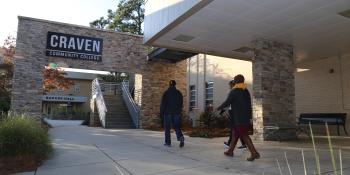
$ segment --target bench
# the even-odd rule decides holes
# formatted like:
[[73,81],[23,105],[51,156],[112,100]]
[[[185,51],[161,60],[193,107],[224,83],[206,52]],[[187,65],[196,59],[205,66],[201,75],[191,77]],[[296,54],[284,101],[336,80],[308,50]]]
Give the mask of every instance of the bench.
[[309,125],[308,124],[310,123],[314,125],[325,125],[326,123],[329,125],[337,125],[337,129],[338,135],[340,135],[339,126],[342,125],[344,130],[345,134],[348,135],[347,133],[345,123],[346,125],[346,113],[301,113],[298,119],[298,129],[301,133],[303,131],[310,136],[308,132],[300,127],[300,125],[305,124]]

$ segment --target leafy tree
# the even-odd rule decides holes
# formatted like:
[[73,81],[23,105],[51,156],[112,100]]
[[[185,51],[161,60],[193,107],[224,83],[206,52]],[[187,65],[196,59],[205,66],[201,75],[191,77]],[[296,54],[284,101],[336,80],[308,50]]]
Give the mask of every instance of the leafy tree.
[[44,79],[43,86],[44,92],[51,92],[57,89],[61,89],[66,90],[70,88],[74,83],[73,81],[66,78],[64,76],[66,73],[60,68],[58,68],[46,67],[43,72]]
[[11,82],[13,74],[13,59],[15,55],[16,43],[16,39],[12,36],[8,36],[5,40],[3,45],[1,48],[1,53],[0,57],[2,57],[2,62],[0,62],[0,66],[2,70],[4,71],[0,72],[0,94],[3,96],[9,96],[9,95],[11,92],[11,86],[12,88]]
[[104,29],[117,30],[115,31],[127,32],[141,35],[143,34],[142,29],[141,27],[144,20],[144,5],[145,1],[143,0],[120,0],[120,1],[117,7],[116,11],[114,11],[110,9],[108,11],[107,18],[101,17],[98,19],[91,22],[90,25],[92,27]]
[[16,43],[16,38],[12,36],[8,36],[4,41],[3,45],[0,49],[0,57],[2,57],[2,61],[0,63],[0,69],[2,69],[2,71],[0,71],[0,112],[4,111],[5,112],[9,111],[10,105],[10,97],[12,85],[13,67],[13,61],[15,53]]
[[125,80],[129,80],[129,75],[125,73],[119,72],[111,72],[110,74],[104,75],[99,75],[99,79],[105,82],[112,82],[119,83],[124,81]]

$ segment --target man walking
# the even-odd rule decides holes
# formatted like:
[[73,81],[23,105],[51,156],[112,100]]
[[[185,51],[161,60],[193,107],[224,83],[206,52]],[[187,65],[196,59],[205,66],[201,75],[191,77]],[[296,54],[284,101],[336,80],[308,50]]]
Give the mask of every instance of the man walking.
[[169,83],[169,88],[164,92],[161,103],[160,110],[161,117],[165,117],[164,118],[165,142],[164,145],[170,147],[171,145],[170,131],[171,125],[175,129],[178,142],[179,140],[180,142],[180,147],[184,147],[184,138],[180,128],[181,122],[181,113],[183,105],[183,97],[180,91],[176,89],[176,81],[174,80],[170,80]]

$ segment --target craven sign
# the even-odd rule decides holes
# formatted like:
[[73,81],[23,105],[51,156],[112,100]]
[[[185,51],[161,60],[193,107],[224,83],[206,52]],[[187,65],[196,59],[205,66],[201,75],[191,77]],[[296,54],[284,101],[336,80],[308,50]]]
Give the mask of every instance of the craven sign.
[[102,53],[103,41],[101,38],[97,38],[82,36],[67,34],[52,32],[48,31],[47,37],[46,56],[58,57],[62,57],[76,59],[95,61],[102,61]]

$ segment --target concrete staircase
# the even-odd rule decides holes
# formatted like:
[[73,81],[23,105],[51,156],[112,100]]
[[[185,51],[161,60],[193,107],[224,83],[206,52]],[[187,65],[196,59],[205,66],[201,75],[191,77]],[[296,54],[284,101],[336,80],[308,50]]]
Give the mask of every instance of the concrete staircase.
[[130,128],[135,128],[135,127],[128,110],[123,100],[122,96],[121,91],[118,90],[115,94],[107,93],[103,93],[103,95],[107,109],[106,120],[106,128],[121,128],[125,129]]

